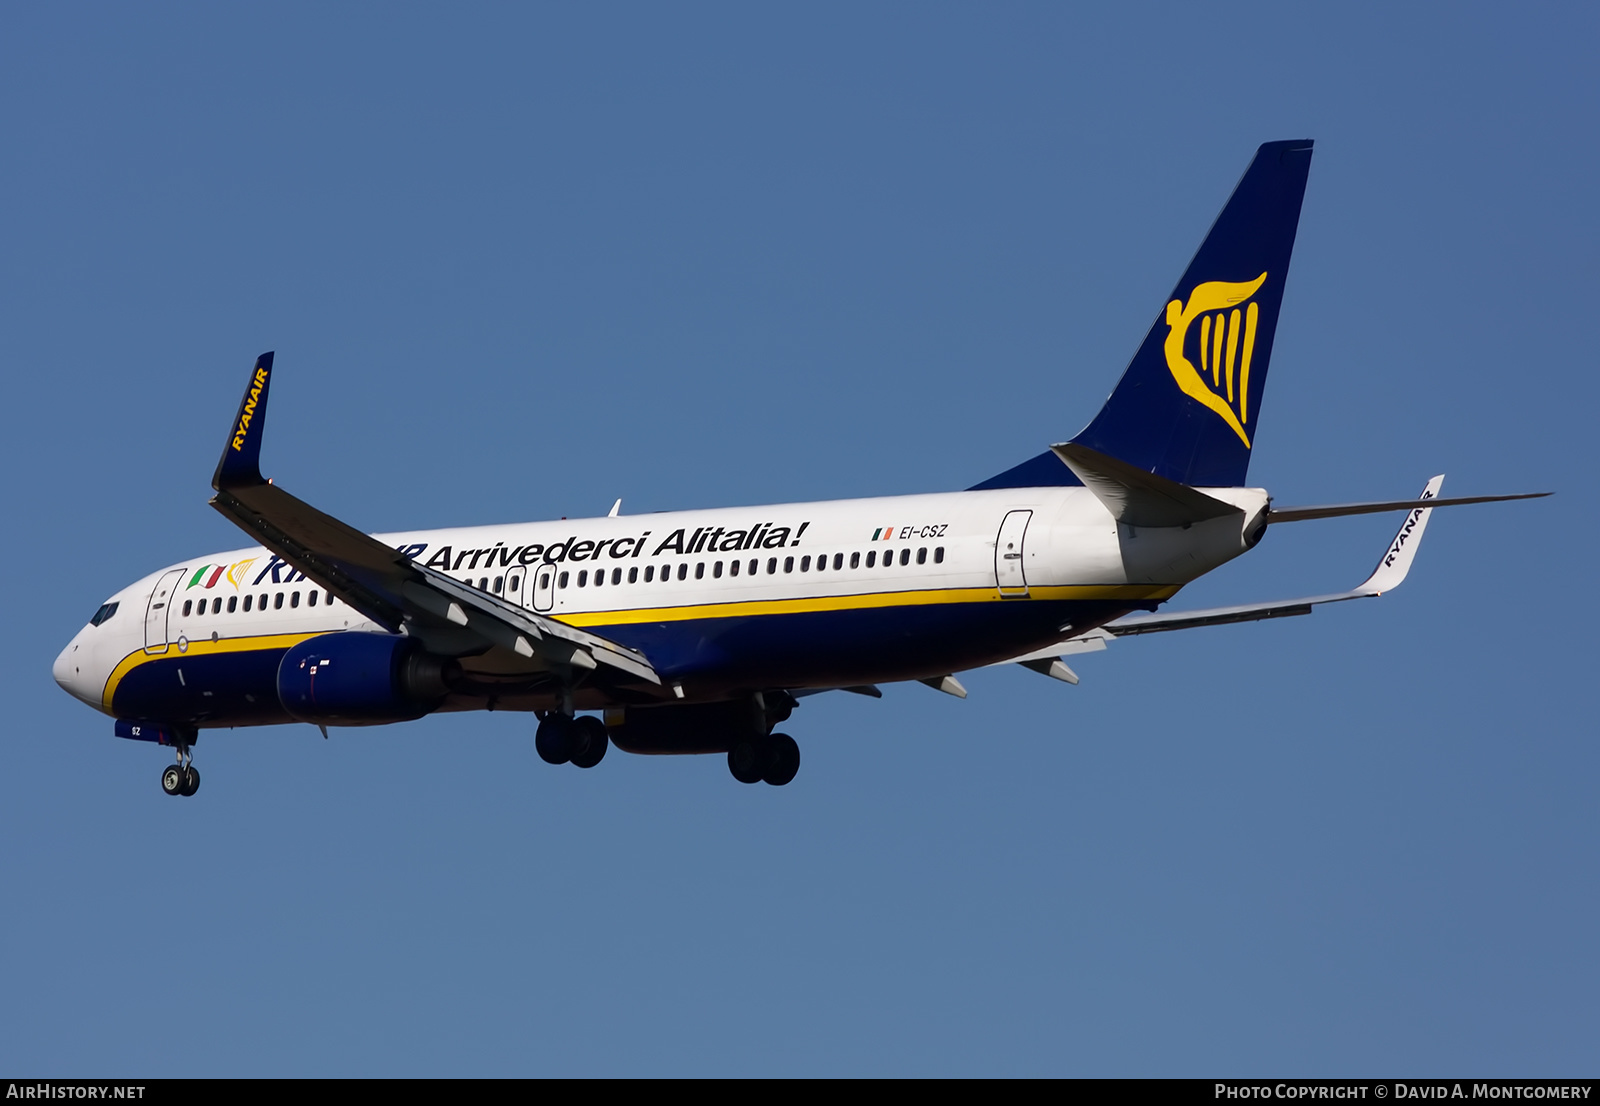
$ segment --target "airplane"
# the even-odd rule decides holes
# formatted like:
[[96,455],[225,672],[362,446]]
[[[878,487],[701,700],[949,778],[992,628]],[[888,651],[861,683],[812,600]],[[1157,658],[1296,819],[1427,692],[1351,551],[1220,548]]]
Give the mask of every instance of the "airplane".
[[[1314,144],[1296,139],[1262,144],[1103,407],[1080,434],[961,492],[622,516],[619,501],[606,517],[370,535],[314,508],[261,476],[260,461],[274,353],[257,358],[214,475],[212,504],[257,544],[164,566],[110,596],[54,661],[53,676],[64,690],[115,720],[114,734],[173,748],[161,785],[168,795],[194,795],[200,783],[192,754],[201,730],[292,723],[329,727],[383,725],[442,711],[491,710],[533,712],[536,751],[545,762],[595,768],[610,746],[638,754],[722,754],[738,782],[788,785],[801,763],[797,741],[778,730],[807,696],[836,689],[878,697],[882,684],[913,681],[965,698],[957,673],[1007,663],[1077,684],[1064,658],[1134,635],[1305,614],[1320,604],[1381,595],[1405,579],[1433,508],[1549,494],[1439,497],[1443,477],[1433,477],[1418,498],[1287,508],[1245,482]],[[1276,602],[1172,613],[1161,609],[1184,585],[1255,547],[1274,524],[1404,510],[1404,521],[1369,579],[1351,591]]]

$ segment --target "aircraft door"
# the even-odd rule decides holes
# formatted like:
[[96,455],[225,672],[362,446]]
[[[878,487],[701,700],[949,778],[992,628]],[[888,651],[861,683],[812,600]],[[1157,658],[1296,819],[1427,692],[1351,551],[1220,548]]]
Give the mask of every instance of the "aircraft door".
[[995,560],[997,587],[1002,597],[1027,597],[1029,593],[1025,576],[1023,555],[1025,533],[1032,514],[1031,510],[1014,510],[1007,513],[1003,521],[997,538]]
[[549,612],[553,606],[557,566],[548,562],[541,562],[530,567],[528,587],[532,597],[532,607],[539,612]]
[[173,595],[185,569],[171,570],[162,576],[156,584],[149,598],[145,620],[145,653],[150,654],[162,654],[168,650],[168,627]]

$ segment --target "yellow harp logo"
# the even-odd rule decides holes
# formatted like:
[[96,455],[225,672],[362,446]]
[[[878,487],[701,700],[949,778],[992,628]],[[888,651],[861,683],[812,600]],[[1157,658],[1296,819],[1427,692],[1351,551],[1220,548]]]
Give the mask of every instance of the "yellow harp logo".
[[[1164,344],[1165,359],[1174,379],[1184,393],[1219,415],[1249,449],[1251,444],[1243,426],[1249,421],[1247,405],[1251,361],[1256,337],[1259,310],[1256,302],[1247,303],[1269,276],[1265,272],[1252,281],[1240,283],[1214,281],[1198,284],[1192,291],[1187,305],[1176,299],[1167,304],[1165,320],[1170,330]],[[1195,320],[1199,319],[1199,369],[1184,355],[1186,337]]]

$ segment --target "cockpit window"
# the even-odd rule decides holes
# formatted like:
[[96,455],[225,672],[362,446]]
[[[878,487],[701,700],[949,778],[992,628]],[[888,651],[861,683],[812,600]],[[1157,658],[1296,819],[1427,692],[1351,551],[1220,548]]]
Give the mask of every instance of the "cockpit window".
[[116,602],[110,602],[101,606],[91,619],[90,624],[96,626],[100,625],[114,616],[118,609],[119,604]]

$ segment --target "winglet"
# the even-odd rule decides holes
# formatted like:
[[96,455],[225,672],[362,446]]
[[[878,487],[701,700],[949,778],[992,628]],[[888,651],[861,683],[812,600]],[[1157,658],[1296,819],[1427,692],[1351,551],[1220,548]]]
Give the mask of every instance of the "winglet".
[[[1403,582],[1411,566],[1433,508],[1418,507],[1409,513],[1371,576],[1355,590],[1361,593],[1377,596],[1391,590]],[[1445,475],[1439,474],[1429,480],[1419,499],[1428,500],[1437,498]]]
[[259,466],[260,449],[264,428],[267,400],[274,355],[270,350],[257,358],[237,414],[230,429],[230,435],[213,478],[214,490],[260,485],[264,483]]

